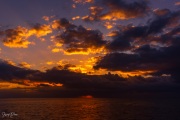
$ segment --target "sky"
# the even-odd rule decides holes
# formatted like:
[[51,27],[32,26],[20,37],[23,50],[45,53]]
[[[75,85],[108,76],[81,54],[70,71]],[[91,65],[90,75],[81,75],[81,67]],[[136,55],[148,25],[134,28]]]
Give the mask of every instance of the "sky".
[[179,85],[180,79],[180,17],[180,0],[87,0],[10,0],[0,1],[0,93],[0,97],[78,97],[86,96],[99,97],[118,97],[124,93],[138,91],[165,91],[178,92],[180,87]]

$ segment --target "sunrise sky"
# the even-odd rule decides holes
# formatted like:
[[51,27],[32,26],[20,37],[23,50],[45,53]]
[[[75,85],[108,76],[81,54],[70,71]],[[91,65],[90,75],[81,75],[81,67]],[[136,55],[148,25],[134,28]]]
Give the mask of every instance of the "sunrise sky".
[[179,89],[180,75],[180,13],[180,4],[179,0],[15,0],[0,1],[0,93],[0,97],[66,97],[95,96],[100,97],[106,94],[108,96],[118,96],[115,92],[129,91],[131,89],[141,88],[152,89],[160,88],[168,90]]

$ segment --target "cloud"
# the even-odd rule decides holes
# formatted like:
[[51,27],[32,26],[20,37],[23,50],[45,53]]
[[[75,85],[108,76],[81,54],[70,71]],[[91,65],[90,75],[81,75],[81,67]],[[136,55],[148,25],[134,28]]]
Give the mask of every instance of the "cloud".
[[32,66],[26,62],[22,62],[18,65],[23,68],[28,68],[28,69]]
[[[76,60],[71,63],[76,63],[78,62],[82,65],[74,65],[69,62],[64,62],[49,61],[45,64],[55,67],[41,71],[31,69],[31,65],[25,62],[23,62],[16,64],[11,61],[7,61],[0,60],[0,84],[1,82],[0,88],[4,89],[6,87],[16,89],[27,88],[43,94],[42,96],[47,94],[50,96],[83,96],[87,94],[95,96],[110,96],[117,95],[121,96],[126,91],[146,91],[150,90],[155,91],[162,88],[164,90],[171,90],[165,88],[173,88],[177,86],[172,81],[179,82],[180,56],[178,52],[180,49],[180,26],[179,28],[180,11],[175,11],[173,12],[168,9],[157,9],[152,12],[153,16],[148,22],[143,25],[139,25],[135,26],[131,24],[123,26],[115,26],[115,20],[127,20],[146,16],[150,10],[148,0],[74,0],[73,8],[76,8],[78,3],[83,4],[91,3],[92,7],[89,7],[90,14],[83,17],[77,16],[73,17],[72,20],[82,19],[89,22],[98,21],[103,21],[102,23],[107,29],[111,29],[117,27],[117,30],[112,31],[108,36],[112,38],[112,40],[106,41],[102,32],[71,23],[68,19],[64,18],[52,21],[53,16],[44,16],[43,19],[49,24],[34,24],[27,27],[18,26],[15,28],[11,28],[0,31],[0,36],[4,45],[13,48],[26,48],[33,43],[30,40],[32,36],[41,39],[52,33],[51,38],[55,45],[48,47],[54,52],[62,52],[66,55],[81,54],[85,55],[94,54],[89,57],[100,55],[102,56],[93,59],[89,62],[85,60],[80,61]],[[129,73],[125,79],[122,75],[113,73]],[[73,57],[63,56],[69,59]],[[93,75],[99,73],[102,75]],[[89,56],[85,56],[84,60]],[[92,67],[94,64],[94,70]],[[89,71],[91,71],[91,76]]]
[[15,79],[27,79],[33,74],[39,73],[39,71],[37,70],[33,70],[26,68],[21,68],[17,66],[14,64],[9,63],[8,61],[0,60],[0,79],[4,80],[8,80],[9,81]]
[[4,45],[11,48],[29,48],[27,47],[31,44],[33,44],[33,42],[30,42],[29,39],[31,36],[37,36],[35,37],[40,38],[49,34],[52,32],[51,26],[50,25],[42,24],[44,25],[38,24],[36,24],[31,27],[32,28],[27,28],[19,26],[13,29],[7,29],[3,31],[1,31],[0,37],[2,40]]
[[154,13],[158,16],[163,16],[171,13],[172,12],[168,9],[158,9],[154,10]]
[[47,61],[46,64],[49,65],[53,65],[55,63],[52,61]]
[[93,6],[89,8],[90,14],[91,15],[87,15],[83,17],[82,16],[82,20],[86,21],[87,22],[97,21],[100,20],[99,15],[100,14],[102,13],[103,9],[102,7],[94,6]]
[[64,50],[61,49],[59,48],[54,48],[51,50],[53,53],[56,53]]
[[174,24],[177,24],[179,19],[180,19],[180,11],[172,12],[167,11],[169,10],[161,10],[160,12],[160,9],[158,15],[156,11],[156,13],[157,15],[153,21],[150,21],[149,27],[148,30],[148,34],[156,33],[161,32],[162,32],[163,28],[167,27]]
[[62,28],[62,26],[65,30],[54,38],[58,43],[63,44],[64,50],[65,52],[63,53],[68,54],[89,54],[93,52],[95,52],[102,49],[106,43],[107,42],[103,40],[103,36],[101,32],[99,30],[95,30],[87,29],[82,26],[76,26],[70,23],[66,19],[62,19],[57,22],[56,23],[56,27],[54,28]]
[[32,35],[34,35],[38,37],[39,38],[47,35],[53,32],[52,31],[52,30],[50,25],[42,24],[40,24],[36,23],[38,24],[33,25],[31,29],[30,29],[28,34],[31,36]]
[[166,74],[171,74],[173,78],[174,77],[178,77],[179,75],[178,69],[180,69],[180,67],[179,62],[180,58],[177,52],[179,49],[180,51],[180,45],[175,45],[167,47],[163,47],[156,49],[157,48],[153,48],[149,45],[145,45],[138,48],[134,52],[134,54],[120,53],[112,53],[105,55],[102,59],[98,61],[94,67],[96,69],[103,68],[109,70],[131,71],[136,71],[140,70],[145,71],[153,71],[153,73],[162,73],[159,75]]
[[148,12],[150,10],[148,4],[147,0],[136,0],[129,2],[128,2],[124,0],[105,0],[97,1],[99,0],[95,1],[92,7],[90,7],[90,15],[87,16],[83,19],[86,21],[104,20],[121,20],[135,18],[145,16]]
[[59,83],[56,83],[52,82],[49,78],[48,81],[42,78],[45,78],[43,77],[44,73],[38,70],[33,70],[29,68],[31,66],[25,62],[20,63],[17,67],[15,64],[12,64],[7,61],[1,60],[0,60],[0,89],[32,89],[40,87],[61,87],[64,85],[58,82]]
[[117,30],[118,31],[111,31],[113,32],[109,33],[109,36],[113,38],[113,40],[107,44],[106,49],[108,49],[110,51],[119,51],[132,50],[130,49],[134,48],[134,44],[132,43],[136,43],[134,42],[139,41],[145,38],[148,28],[148,26],[136,26],[136,27],[132,25],[127,25],[129,26],[122,27]]
[[15,88],[24,89],[32,88],[32,86],[28,86],[21,84],[9,82],[3,82],[5,81],[1,82],[0,80],[0,90],[9,89],[17,89]]
[[[177,35],[179,29],[178,20],[180,20],[180,15],[179,11],[171,12],[168,10],[166,10],[162,9],[164,10],[159,10],[155,12],[155,14],[154,18],[149,20],[146,25],[136,26],[132,26],[134,25],[130,24],[126,26],[121,26],[117,28],[119,29],[110,33],[108,35],[114,39],[105,47],[110,51],[120,51],[131,50],[136,48],[136,46],[140,46],[146,44],[151,44],[151,42],[161,43],[166,43],[170,41],[175,38],[174,35]],[[166,39],[171,39],[168,41],[164,39]]]
[[[107,75],[103,76],[99,75],[100,76],[94,75],[88,75],[80,73],[77,73],[69,70],[65,68],[62,69],[61,67],[59,70],[59,67],[55,67],[53,68],[48,70],[44,73],[40,74],[43,80],[48,81],[50,81],[56,83],[62,83],[64,86],[65,87],[69,89],[73,89],[72,88],[80,90],[85,89],[92,88],[90,89],[96,88],[103,87],[101,88],[108,87],[112,87],[114,86],[107,83],[111,83],[115,85],[116,86],[113,82],[113,81],[117,81],[117,83],[122,81],[126,79],[119,77],[121,76],[115,75]],[[72,65],[68,65],[67,68],[72,67]],[[38,77],[40,76],[36,76],[34,77]],[[65,67],[67,66],[63,66]]]
[[133,66],[137,64],[139,60],[139,56],[137,54],[133,54],[117,53],[111,53],[113,54],[108,54],[104,56],[101,60],[97,62],[96,66],[94,66],[95,69],[102,68],[104,68],[110,70],[115,70],[130,71],[134,70],[133,68],[136,66]]
[[27,80],[12,80],[11,84],[12,83],[16,83],[17,84],[24,85],[24,87],[34,88],[39,87],[54,87],[59,86],[59,87],[63,86],[63,84],[50,82],[43,81],[39,81]]
[[18,26],[17,28],[13,29],[8,29],[4,31],[3,36],[4,36],[3,38],[3,42],[5,46],[13,48],[13,47],[18,48],[27,48],[29,44],[30,44],[32,43],[28,41],[29,36],[27,35],[28,33],[28,29],[24,28],[25,27]]
[[46,21],[49,21],[50,19],[51,18],[47,16],[43,16],[42,19]]
[[115,25],[115,23],[107,22],[105,22],[104,27],[105,25],[106,29],[112,29]]
[[73,26],[66,18],[62,18],[58,20],[54,20],[52,23],[52,28],[55,29],[60,29],[64,28],[73,27]]
[[38,71],[39,70],[34,70],[23,68],[17,67],[19,66],[14,66],[9,64],[5,61],[1,60],[0,65],[0,79],[6,81],[13,83],[29,86],[39,86],[46,85],[53,86],[51,85],[57,86],[61,84],[64,84],[65,87],[70,88],[79,88],[79,90],[82,86],[83,88],[87,87],[89,88],[97,84],[98,85],[108,84],[106,83],[107,79],[109,81],[121,81],[125,79],[117,75],[111,75],[111,74],[103,76],[89,75],[84,74],[80,73],[75,73],[77,72],[70,71],[71,68],[76,66],[69,64],[65,64],[62,66],[53,67],[52,69],[48,69],[44,72]]
[[80,19],[80,16],[76,16],[71,18],[73,19],[71,20],[75,20]]
[[112,1],[107,0],[103,0],[104,4],[108,6],[110,10],[107,14],[102,15],[102,19],[106,19],[106,16],[108,20],[110,16],[110,18],[121,19],[125,19],[143,16],[146,14],[149,8],[148,6],[148,2],[144,0],[138,1],[133,1],[130,3],[126,2],[122,0],[110,0]]
[[172,76],[175,80],[179,80],[179,75],[178,69],[180,69],[179,62],[180,59],[178,54],[175,53],[180,49],[179,34],[180,30],[178,21],[180,20],[180,16],[179,11],[172,12],[166,8],[161,10],[156,10],[154,13],[154,17],[148,21],[146,25],[137,26],[133,26],[132,24],[125,26],[119,26],[117,31],[112,31],[109,35],[113,39],[106,45],[106,49],[110,52],[104,56],[98,61],[94,67],[96,69],[103,69],[115,71],[122,71],[126,72],[131,71],[150,71],[154,75],[159,75],[168,74]]
[[73,2],[77,4],[78,3],[84,4],[87,3],[93,3],[95,1],[93,0],[73,0]]
[[[119,97],[123,95],[122,93],[127,93],[131,91],[146,92],[167,91],[171,91],[171,88],[176,88],[179,86],[172,84],[172,80],[168,76],[164,75],[159,77],[153,77],[145,78],[141,76],[136,76],[127,78],[123,78],[123,77],[117,74],[112,74],[110,73],[102,75],[90,75],[74,72],[69,70],[69,68],[74,66],[67,64],[63,67],[60,66],[54,67],[43,72],[35,70],[27,69],[11,65],[6,62],[1,60],[0,67],[0,83],[2,83],[0,86],[1,91],[4,90],[8,90],[7,94],[0,97],[8,95],[12,98],[11,90],[9,89],[17,90],[18,95],[21,97],[25,97],[27,94],[31,96],[32,94],[35,97],[77,97],[89,94],[96,97]],[[22,90],[25,92],[21,95]],[[12,96],[17,97],[16,94]],[[130,57],[125,57],[128,58]]]

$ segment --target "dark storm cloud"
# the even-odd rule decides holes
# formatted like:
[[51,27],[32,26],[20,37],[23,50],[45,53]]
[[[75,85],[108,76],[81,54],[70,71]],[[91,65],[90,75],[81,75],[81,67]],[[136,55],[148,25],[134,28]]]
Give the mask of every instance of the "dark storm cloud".
[[79,73],[73,72],[67,69],[70,67],[75,66],[73,65],[68,64],[63,67],[61,66],[53,67],[52,69],[48,69],[44,72],[38,71],[39,70],[34,70],[23,68],[9,64],[7,61],[1,60],[0,63],[0,79],[3,80],[11,81],[16,80],[20,80],[18,79],[24,80],[41,81],[45,81],[55,83],[61,83],[66,85],[64,86],[73,87],[89,87],[87,86],[91,87],[96,84],[101,85],[105,82],[112,81],[121,81],[125,80],[125,79],[117,75],[111,75],[113,74],[105,75],[90,75]]
[[84,18],[85,21],[103,20],[117,20],[134,18],[139,17],[145,16],[148,12],[149,10],[148,1],[146,0],[136,0],[132,1],[118,0],[96,0],[95,1],[92,8],[91,6],[90,9],[90,15],[85,17]]
[[110,53],[112,54],[108,54],[104,56],[101,60],[97,62],[96,66],[93,67],[96,69],[101,68],[105,68],[111,70],[116,70],[131,71],[135,69],[131,68],[138,63],[139,59],[140,56],[136,55],[138,54],[133,54],[117,53]]
[[[132,71],[141,70],[152,70],[159,71],[155,73],[167,74],[171,74],[173,78],[177,78],[179,75],[178,69],[180,69],[179,64],[179,59],[180,61],[179,54],[176,52],[180,50],[179,37],[179,31],[180,33],[179,25],[178,21],[180,20],[180,15],[179,11],[173,12],[172,12],[167,9],[163,9],[165,10],[159,10],[155,12],[155,14],[154,18],[149,20],[149,22],[144,26],[139,26],[133,27],[135,26],[129,25],[124,27],[120,27],[118,31],[114,32],[115,34],[112,36],[113,40],[107,45],[107,49],[114,53],[110,53],[106,55],[99,61],[97,63],[94,67],[96,69],[100,68],[104,68],[110,70]],[[121,53],[116,53],[117,51],[121,51],[124,50],[130,50],[135,53],[133,54]],[[151,42],[156,42],[157,46],[152,47]],[[160,44],[166,44],[164,45],[168,47],[161,47],[157,45]],[[164,28],[168,30],[168,32],[164,32]],[[138,45],[139,48],[138,48],[134,45]]]
[[96,69],[100,68],[104,68],[110,70],[132,71],[141,70],[145,71],[150,70],[155,71],[155,73],[156,73],[160,72],[162,76],[162,74],[170,74],[175,77],[180,76],[177,74],[179,74],[178,70],[180,69],[180,62],[179,64],[180,58],[180,54],[176,51],[179,51],[180,49],[180,45],[175,45],[167,47],[162,47],[157,49],[155,48],[150,47],[150,45],[144,45],[134,51],[135,53],[136,54],[118,53],[113,53],[106,55],[99,61],[97,63],[94,67]]
[[34,75],[34,79],[41,79],[49,82],[60,83],[64,84],[65,87],[70,88],[80,88],[78,89],[85,88],[103,87],[107,87],[109,86],[113,87],[113,85],[107,83],[111,83],[115,85],[114,82],[120,82],[125,80],[125,79],[118,75],[108,74],[110,75],[90,75],[79,73],[73,72],[67,69],[60,69],[59,67],[55,67],[51,69],[49,69],[43,73]]
[[151,21],[150,19],[149,27],[147,32],[148,34],[152,34],[160,32],[162,32],[163,28],[164,28],[168,26],[179,22],[180,16],[180,11],[175,11],[177,12],[168,12],[162,15],[157,15],[154,20]]
[[[65,87],[70,88],[77,88],[81,89],[81,87],[87,88],[96,87],[102,87],[109,86],[113,87],[113,84],[112,86],[109,84],[107,84],[114,81],[121,82],[119,81],[124,81],[125,79],[117,75],[110,74],[108,75],[90,75],[79,73],[73,72],[69,70],[68,71],[68,67],[72,67],[74,65],[67,64],[67,65],[63,67],[61,66],[53,67],[52,69],[48,69],[44,72],[38,71],[39,70],[34,70],[23,68],[16,66],[10,64],[6,61],[1,60],[0,63],[0,79],[2,80],[6,80],[12,82],[15,80],[27,80],[43,82],[58,83],[64,84]],[[43,84],[43,83],[38,86],[49,86],[49,84]],[[17,83],[25,84],[26,85],[25,83],[17,81]]]
[[[163,76],[162,79],[156,78],[147,78],[147,79],[140,76],[137,76],[128,78],[124,78],[116,74],[112,74],[110,73],[103,75],[90,75],[78,73],[76,73],[66,70],[56,68],[52,68],[52,69],[47,70],[44,74],[42,79],[56,83],[62,83],[63,85],[64,86],[60,89],[55,89],[53,91],[49,90],[53,93],[57,95],[55,96],[62,97],[78,97],[84,95],[91,95],[95,97],[119,97],[125,93],[129,91],[141,91],[145,92],[150,91],[162,91],[158,89],[166,90],[167,87],[164,87],[163,85],[168,85],[169,82],[171,82],[169,78],[168,77],[166,82],[162,80],[167,79]],[[41,92],[45,92],[46,93],[50,91],[47,89],[40,89]],[[162,85],[162,86],[158,86],[161,85]]]
[[135,40],[137,39],[141,39],[145,38],[146,33],[148,28],[147,26],[136,26],[138,27],[130,26],[126,26],[122,28],[119,28],[119,32],[118,30],[114,36],[112,36],[113,40],[114,41],[112,41],[107,45],[107,49],[109,49],[111,51],[126,50],[130,49],[132,47],[131,42],[137,41]]
[[[36,88],[30,89],[31,92],[27,94],[26,92],[24,93],[25,90],[18,88],[12,90],[8,90],[10,95],[3,93],[0,97],[29,97],[27,96],[36,97],[78,97],[89,94],[100,97],[106,95],[107,97],[113,95],[110,93],[115,93],[115,92],[118,88],[121,89],[120,85],[121,86],[125,84],[122,82],[126,80],[125,79],[118,75],[114,75],[110,74],[106,75],[88,75],[80,73],[76,73],[60,67],[55,67],[44,72],[37,71],[26,69],[24,69],[11,65],[4,61],[1,61],[0,66],[0,80],[4,81],[8,81],[14,83],[23,84],[21,85],[29,86],[29,84],[28,83],[23,81],[18,81],[21,80],[30,80],[29,82],[47,82],[52,84],[56,84],[60,83],[64,85],[61,87],[51,87],[51,85],[43,83],[36,85]],[[14,93],[19,95],[11,95],[11,91],[19,91],[16,93],[17,92]],[[109,92],[108,94],[107,96],[107,92]]]
[[23,68],[18,67],[10,64],[6,61],[2,60],[0,60],[0,79],[2,80],[6,80],[10,81],[14,79],[27,79],[31,76],[34,75],[39,72],[38,70],[34,70]]
[[[89,75],[80,73],[76,73],[64,68],[60,67],[55,67],[51,69],[49,69],[44,72],[20,68],[9,64],[7,62],[1,61],[0,66],[0,79],[4,81],[8,80],[7,81],[20,84],[27,86],[32,82],[43,82],[41,83],[36,85],[36,88],[30,89],[23,89],[17,88],[12,91],[17,91],[18,92],[13,92],[14,94],[11,94],[12,90],[8,90],[4,90],[5,92],[0,97],[79,97],[85,95],[91,95],[95,97],[119,97],[123,95],[127,95],[126,93],[133,91],[136,92],[147,92],[151,91],[152,92],[157,91],[171,91],[171,89],[177,87],[174,85],[168,83],[171,83],[171,79],[167,77],[160,77],[144,78],[140,76],[137,76],[126,78],[121,77],[120,75],[114,74],[109,73],[104,75]],[[51,86],[57,84],[60,83],[64,85],[60,87],[53,87]],[[30,80],[29,83],[21,81],[18,80]],[[27,90],[32,91],[27,94],[28,93],[23,91]],[[134,56],[132,57],[125,57],[128,58],[132,58],[132,60]],[[51,84],[46,84],[46,82],[50,83]],[[7,92],[9,94],[4,94]],[[170,89],[167,90],[167,88],[170,88]],[[19,94],[17,95],[13,95],[15,94]]]
[[[113,31],[112,34],[115,33],[113,36],[110,36],[114,39],[106,46],[107,49],[111,51],[126,50],[130,50],[136,46],[133,45],[137,45],[140,46],[143,44],[148,44],[153,41],[156,41],[156,43],[169,43],[173,41],[175,41],[177,42],[178,37],[175,35],[178,35],[179,31],[179,27],[178,22],[180,19],[180,13],[179,11],[173,12],[167,11],[169,12],[164,12],[164,10],[162,10],[163,13],[159,13],[155,15],[153,19],[150,19],[147,23],[147,25],[141,26],[135,26],[131,25],[131,24],[126,26],[122,26],[118,28],[118,31]],[[165,29],[169,30],[167,31],[169,32],[165,33]]]
[[164,44],[168,46],[171,45],[179,45],[180,44],[179,40],[180,38],[179,34],[180,30],[180,26],[178,26],[174,28],[170,31],[166,33],[164,33],[160,36],[150,36],[148,37],[148,41],[155,41],[153,42]]
[[82,26],[76,26],[70,23],[64,19],[65,23],[65,25],[60,22],[57,23],[56,26],[62,26],[66,29],[61,34],[55,37],[56,40],[60,43],[64,45],[65,45],[65,51],[70,53],[77,52],[88,52],[89,49],[94,49],[92,50],[98,49],[104,46],[106,42],[103,40],[103,36],[101,32],[99,30],[95,30],[87,29]]

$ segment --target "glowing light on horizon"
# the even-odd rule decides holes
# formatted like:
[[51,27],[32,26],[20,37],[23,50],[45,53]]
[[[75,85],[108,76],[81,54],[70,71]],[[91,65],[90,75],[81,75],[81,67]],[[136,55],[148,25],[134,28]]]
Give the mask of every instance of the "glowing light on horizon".
[[81,96],[81,98],[92,99],[94,97],[91,95],[84,95],[86,96]]

